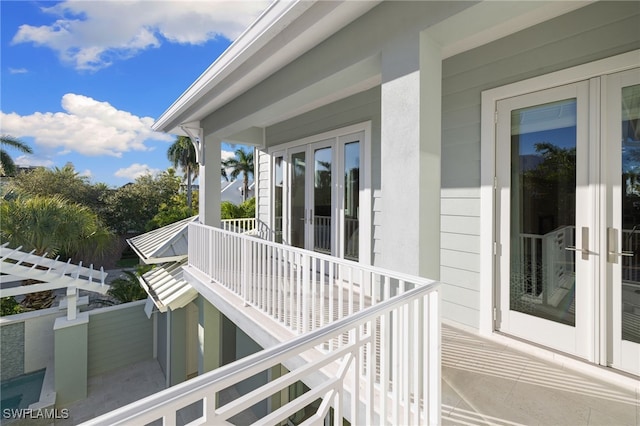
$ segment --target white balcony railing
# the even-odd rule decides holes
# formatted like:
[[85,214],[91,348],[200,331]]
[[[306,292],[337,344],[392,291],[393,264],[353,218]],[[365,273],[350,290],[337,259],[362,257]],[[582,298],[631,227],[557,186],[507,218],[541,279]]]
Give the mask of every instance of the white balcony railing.
[[221,222],[221,228],[228,231],[239,233],[248,233],[254,231],[256,228],[256,218],[237,218],[235,219],[223,219]]
[[241,297],[247,303],[269,315],[296,333],[305,333],[419,286],[430,284],[430,280],[370,266],[320,253],[309,251],[203,225],[192,222],[189,226],[189,242],[188,267],[197,269],[211,280],[227,288]]
[[[260,239],[254,236],[196,224],[189,224],[189,268],[195,268],[213,282],[235,292],[248,304],[270,316],[298,335],[293,339],[235,362],[95,419],[86,424],[144,424],[161,419],[165,426],[189,421],[193,424],[226,424],[256,416],[250,408],[266,400],[270,409],[264,417],[251,420],[256,424],[286,424],[292,416],[306,419],[303,424],[344,424],[343,419],[355,424],[440,424],[440,327],[438,283]],[[241,382],[257,375],[271,377],[266,384],[230,400],[229,391]],[[301,381],[311,389],[294,398],[289,390]],[[272,374],[285,364],[288,372],[277,377]]]
[[[286,424],[290,417],[304,410],[306,414],[305,424],[329,424],[342,425],[346,419],[353,424],[440,424],[440,330],[437,283],[418,287],[330,324],[207,373],[89,421],[85,425],[147,424],[159,420],[165,425],[174,425],[187,420],[194,424],[230,424],[234,417],[244,413],[256,404],[277,395],[286,395],[290,386],[300,381],[314,384],[309,391],[293,399],[274,405],[268,414],[253,423],[263,425]],[[310,352],[320,355],[270,382],[225,404],[220,403],[220,394],[242,381]],[[313,410],[308,409],[315,402]]]

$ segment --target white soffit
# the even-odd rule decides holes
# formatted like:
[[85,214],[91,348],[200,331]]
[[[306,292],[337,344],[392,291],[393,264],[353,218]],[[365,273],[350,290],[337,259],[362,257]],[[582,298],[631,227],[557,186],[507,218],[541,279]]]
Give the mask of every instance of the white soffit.
[[[152,126],[154,130],[172,133],[182,133],[179,127],[182,123],[201,120],[209,114],[263,80],[380,3],[380,0],[336,2],[299,0],[297,1],[274,1],[264,13],[251,25],[157,120]],[[256,56],[262,56],[259,66],[251,67],[246,71],[238,72],[241,66]],[[300,18],[313,8],[313,19]],[[211,92],[220,86],[225,86],[211,97]],[[209,100],[203,99],[208,95]]]
[[530,27],[588,5],[594,2],[581,0],[571,1],[503,1],[485,0],[429,28],[426,32],[429,36],[442,46],[443,59],[483,45]]
[[141,276],[140,281],[151,299],[160,312],[165,312],[169,309],[173,310],[184,307],[198,296],[198,292],[186,281],[183,278],[183,271],[182,267],[186,265],[187,259],[181,261],[160,265]]

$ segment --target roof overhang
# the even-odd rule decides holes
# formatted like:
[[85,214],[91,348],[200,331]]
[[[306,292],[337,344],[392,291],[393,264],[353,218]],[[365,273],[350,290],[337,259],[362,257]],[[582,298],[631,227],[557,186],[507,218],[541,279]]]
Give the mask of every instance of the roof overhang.
[[165,312],[169,309],[174,310],[184,307],[198,296],[198,292],[188,283],[183,278],[183,266],[187,263],[186,258],[179,262],[175,262],[159,265],[150,271],[142,275],[139,280],[141,285],[160,312]]
[[188,224],[198,220],[198,216],[191,217],[128,239],[127,242],[134,251],[145,264],[158,264],[170,262],[180,261],[186,258],[188,253]]
[[[161,115],[153,126],[154,130],[184,135],[181,125],[185,123],[200,123],[208,116],[242,94],[246,92],[379,4],[379,1],[358,1],[335,2],[300,0],[296,1],[274,1],[264,13]],[[469,2],[469,6],[431,26],[424,31],[442,47],[443,59],[477,47],[592,3],[592,1],[517,1],[507,2],[486,0],[478,2]],[[281,104],[269,106],[255,114],[218,131],[217,136],[225,138],[255,126],[264,126],[275,120],[289,118],[291,111],[301,112],[334,101],[331,95],[332,91],[323,91],[328,95],[311,100],[308,95],[315,92],[310,90],[286,101],[298,103],[296,108],[283,109]],[[362,84],[351,86],[339,92],[344,97],[354,90],[365,90],[378,83],[380,77],[366,73]],[[336,84],[345,84],[342,75],[335,75]],[[318,89],[331,82],[318,82]],[[358,65],[369,70],[369,62]]]
[[275,0],[250,27],[235,40],[232,44],[154,123],[153,130],[184,135],[181,125],[188,122],[198,122],[209,114],[266,78],[352,21],[377,5],[380,1],[361,1],[331,2],[311,0],[283,1]]

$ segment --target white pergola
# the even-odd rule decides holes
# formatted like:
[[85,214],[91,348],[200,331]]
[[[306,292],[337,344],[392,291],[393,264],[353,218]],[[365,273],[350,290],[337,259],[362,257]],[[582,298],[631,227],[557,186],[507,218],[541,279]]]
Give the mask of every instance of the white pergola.
[[[109,288],[105,281],[107,275],[102,267],[98,270],[94,269],[92,264],[88,267],[83,267],[81,262],[77,265],[71,263],[70,258],[66,263],[58,260],[59,256],[54,259],[48,258],[46,252],[43,256],[35,255],[33,250],[29,253],[22,251],[22,246],[15,249],[8,248],[8,242],[0,246],[0,297],[8,297],[64,288],[66,288],[67,304],[67,319],[72,320],[76,319],[78,289],[106,294]],[[21,285],[2,289],[7,283],[30,279],[40,281],[42,283],[25,286]]]

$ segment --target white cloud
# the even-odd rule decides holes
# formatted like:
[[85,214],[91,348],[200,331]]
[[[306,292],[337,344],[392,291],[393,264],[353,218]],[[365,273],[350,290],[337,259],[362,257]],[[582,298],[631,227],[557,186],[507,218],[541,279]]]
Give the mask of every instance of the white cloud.
[[151,168],[145,164],[134,163],[128,167],[119,169],[113,174],[117,177],[124,178],[134,180],[142,175],[150,174],[154,175],[159,173],[163,170]]
[[72,94],[64,94],[61,104],[65,112],[37,112],[23,117],[15,113],[0,113],[1,133],[21,137],[33,137],[37,145],[51,149],[59,149],[62,153],[75,152],[89,156],[109,155],[115,157],[121,157],[123,153],[131,151],[148,151],[154,149],[144,143],[149,140],[170,141],[174,139],[171,135],[151,131],[153,119],[149,117],[139,117],[125,111],[119,110],[106,102],[101,102],[82,95]]
[[12,74],[23,74],[28,73],[28,70],[25,68],[9,68],[9,73]]
[[27,167],[31,166],[35,167],[40,166],[50,168],[48,167],[53,167],[55,163],[51,160],[47,158],[41,158],[36,155],[21,155],[14,159],[15,164],[23,167]]
[[85,170],[79,173],[79,175],[84,177],[91,178],[93,177],[93,175],[90,169],[85,169]]
[[13,38],[12,43],[32,43],[50,48],[57,52],[63,61],[71,63],[77,70],[96,70],[109,66],[114,60],[130,57],[145,49],[159,47],[163,41],[187,44],[200,44],[220,36],[233,40],[268,6],[269,1],[159,1],[137,0],[124,2],[118,1],[65,1],[43,10],[57,16],[57,20],[52,25],[34,26],[26,24],[20,26]]

